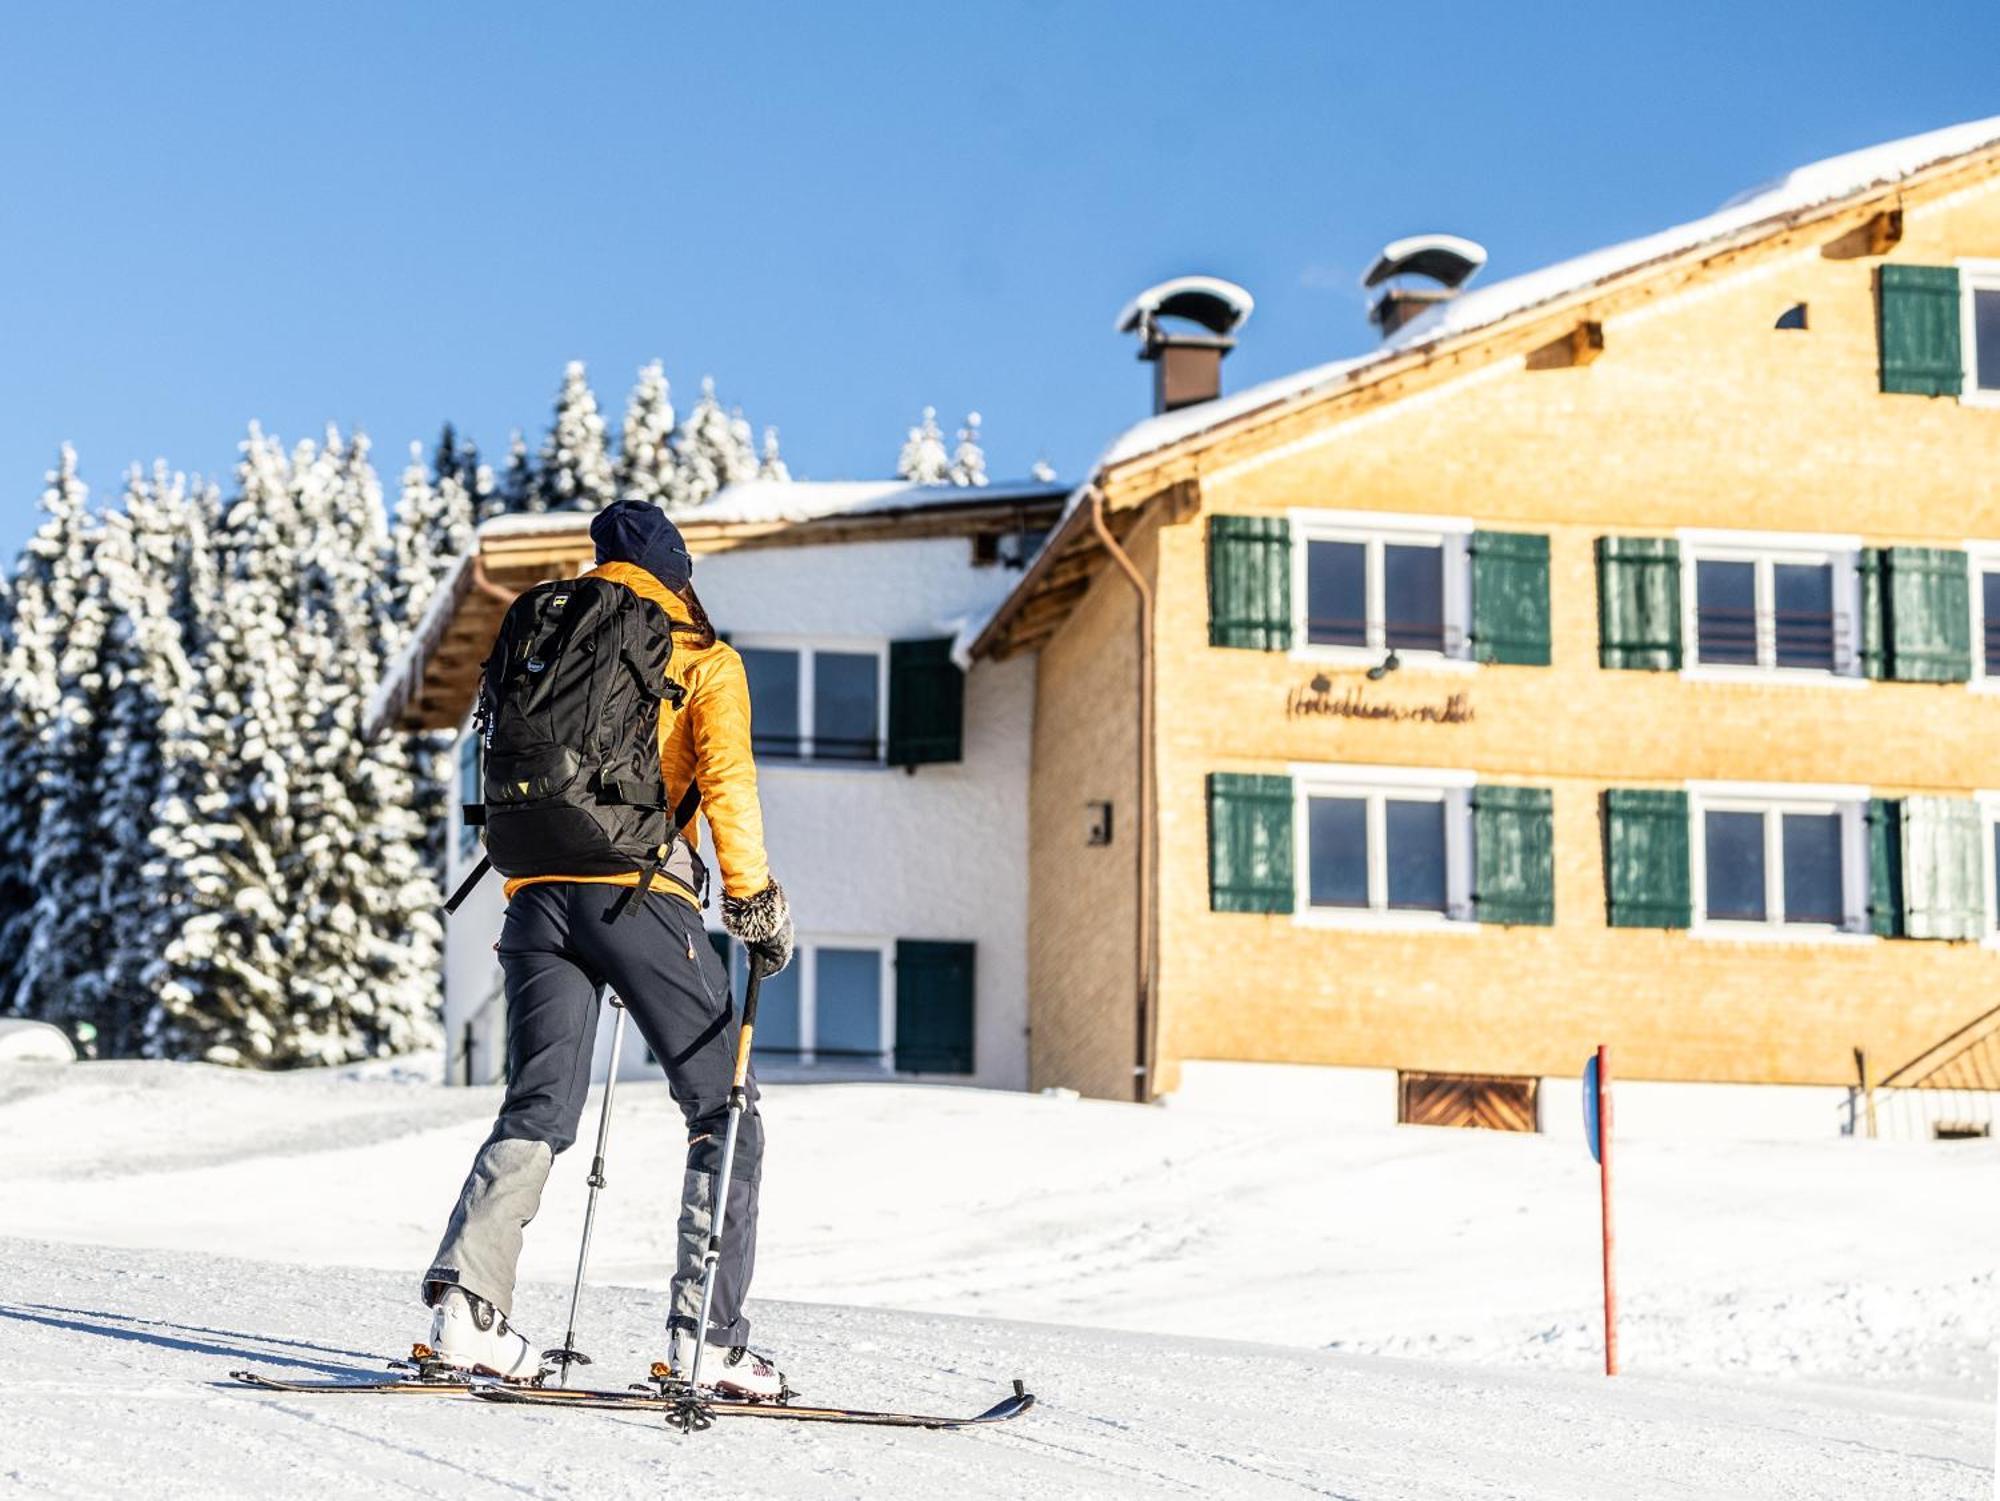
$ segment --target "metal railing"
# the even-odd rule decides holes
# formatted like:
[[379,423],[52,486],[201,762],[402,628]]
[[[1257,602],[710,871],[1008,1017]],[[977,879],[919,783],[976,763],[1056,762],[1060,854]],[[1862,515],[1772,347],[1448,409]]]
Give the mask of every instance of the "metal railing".
[[1851,1134],[1898,1139],[1947,1139],[1993,1136],[2000,1107],[2000,1007],[1993,1008],[1877,1081],[1870,1080],[1865,1054],[1855,1050],[1861,1079],[1852,1104],[1848,1126]]
[[1833,670],[1851,655],[1852,632],[1850,619],[1840,612],[1772,611],[1703,605],[1696,609],[1697,659],[1704,665],[1773,666],[1783,668]]

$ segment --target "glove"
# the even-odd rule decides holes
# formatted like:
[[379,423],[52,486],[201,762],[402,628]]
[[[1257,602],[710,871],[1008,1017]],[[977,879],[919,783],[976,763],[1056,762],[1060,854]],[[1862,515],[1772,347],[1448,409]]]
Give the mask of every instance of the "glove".
[[749,898],[737,898],[724,894],[721,905],[723,929],[743,943],[755,959],[761,960],[763,973],[770,976],[781,971],[790,963],[794,950],[794,927],[787,900],[781,887],[773,881],[762,890]]

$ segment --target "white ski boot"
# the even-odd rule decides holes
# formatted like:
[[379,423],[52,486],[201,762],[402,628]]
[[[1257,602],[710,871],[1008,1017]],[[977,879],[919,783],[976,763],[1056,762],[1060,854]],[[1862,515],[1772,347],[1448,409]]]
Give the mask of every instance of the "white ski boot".
[[449,1368],[516,1381],[532,1379],[540,1373],[541,1362],[533,1346],[491,1304],[454,1285],[444,1289],[434,1307],[429,1347],[430,1358]]
[[[727,1348],[712,1344],[702,1352],[700,1388],[726,1397],[780,1403],[793,1395],[782,1372],[771,1359],[741,1346]],[[684,1381],[692,1368],[694,1337],[691,1330],[676,1328],[671,1334],[668,1378]]]

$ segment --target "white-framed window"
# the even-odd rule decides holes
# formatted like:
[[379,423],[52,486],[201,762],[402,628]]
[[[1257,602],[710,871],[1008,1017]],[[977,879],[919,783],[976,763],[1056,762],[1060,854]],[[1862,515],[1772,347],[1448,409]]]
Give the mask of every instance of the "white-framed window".
[[1370,926],[1471,924],[1472,834],[1470,803],[1473,774],[1388,768],[1310,766],[1293,768],[1296,890],[1295,911],[1303,921]]
[[1864,934],[1869,931],[1865,788],[1704,784],[1691,791],[1691,870],[1696,927],[1711,932],[1786,934]]
[[1982,843],[1982,861],[1984,873],[1985,907],[1987,915],[1987,943],[2000,946],[2000,792],[1987,791],[1976,794],[1985,833]]
[[1689,670],[1726,676],[1787,674],[1858,678],[1861,670],[1859,544],[1858,539],[1720,532],[1683,532],[1683,611]]
[[470,722],[460,730],[457,748],[457,770],[460,806],[457,811],[459,826],[457,846],[461,861],[472,859],[479,850],[480,831],[478,826],[464,820],[463,805],[467,803],[477,804],[483,802],[483,745],[476,722]]
[[[793,962],[783,971],[762,980],[752,1054],[767,1069],[815,1068],[825,1071],[890,1071],[894,1055],[894,941],[874,936],[806,935],[797,940]],[[744,947],[733,940],[728,944],[732,994],[741,997],[748,976]]]
[[1465,519],[1328,511],[1293,512],[1293,638],[1300,654],[1318,658],[1381,661],[1392,649],[1403,662],[1436,663],[1469,659],[1470,577],[1468,543],[1473,523]]
[[2000,260],[1965,260],[1959,263],[1961,315],[1961,349],[1964,365],[1960,400],[1979,405],[2000,405]]
[[2000,688],[2000,542],[1974,541],[1966,543],[1970,570],[1970,603],[1972,615],[1972,671],[1974,684],[1990,689]]
[[744,662],[751,695],[753,751],[758,760],[880,766],[885,762],[888,652],[884,641],[758,637],[733,642]]

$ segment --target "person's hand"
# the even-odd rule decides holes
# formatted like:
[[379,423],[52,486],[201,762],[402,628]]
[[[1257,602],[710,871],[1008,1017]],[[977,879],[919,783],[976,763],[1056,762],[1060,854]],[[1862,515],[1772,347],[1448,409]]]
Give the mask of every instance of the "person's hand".
[[745,899],[723,895],[721,906],[723,928],[743,943],[766,976],[779,973],[790,963],[795,947],[794,927],[787,900],[781,887],[773,881],[761,891]]

